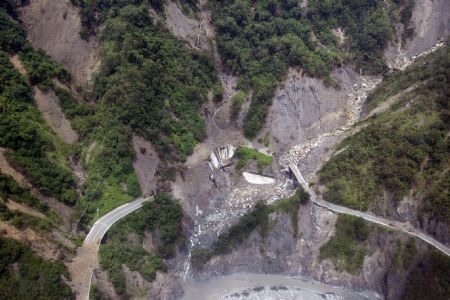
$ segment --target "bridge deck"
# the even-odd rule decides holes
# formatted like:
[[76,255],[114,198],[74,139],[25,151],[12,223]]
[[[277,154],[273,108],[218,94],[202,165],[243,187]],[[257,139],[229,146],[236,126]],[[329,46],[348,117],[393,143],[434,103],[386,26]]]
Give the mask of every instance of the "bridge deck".
[[398,230],[418,238],[436,248],[448,256],[450,256],[450,250],[447,246],[428,235],[415,228],[409,223],[390,220],[379,217],[372,214],[351,209],[346,207],[340,206],[321,200],[316,197],[315,192],[311,190],[303,177],[296,164],[290,163],[289,167],[300,184],[310,195],[311,202],[316,205],[325,208],[334,212],[356,216],[373,223],[387,227],[391,229]]

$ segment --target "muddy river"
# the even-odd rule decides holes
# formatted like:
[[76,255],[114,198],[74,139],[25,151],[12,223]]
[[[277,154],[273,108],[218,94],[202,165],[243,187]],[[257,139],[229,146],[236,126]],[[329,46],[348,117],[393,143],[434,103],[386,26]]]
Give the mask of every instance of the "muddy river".
[[273,275],[242,273],[235,274],[216,278],[211,281],[199,282],[189,279],[182,283],[185,293],[182,299],[187,300],[237,299],[258,299],[289,300],[294,299],[321,300],[325,299],[334,300],[342,299],[349,300],[375,300],[382,299],[381,296],[372,291],[358,292],[325,284],[315,281],[298,277],[291,277],[279,275]]

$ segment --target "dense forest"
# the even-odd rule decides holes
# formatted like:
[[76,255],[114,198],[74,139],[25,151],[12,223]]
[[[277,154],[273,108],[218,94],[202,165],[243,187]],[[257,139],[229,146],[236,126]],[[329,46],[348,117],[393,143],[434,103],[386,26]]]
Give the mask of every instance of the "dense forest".
[[[104,213],[140,194],[140,190],[132,166],[134,155],[130,142],[132,134],[138,134],[152,141],[165,165],[184,161],[192,152],[195,145],[206,137],[205,125],[199,111],[201,107],[207,100],[208,91],[218,84],[216,72],[213,61],[205,54],[188,48],[167,31],[164,26],[151,19],[148,12],[147,1],[135,1],[131,3],[120,1],[79,1],[71,2],[80,7],[83,26],[82,35],[92,34],[100,25],[103,29],[100,35],[102,64],[94,79],[90,97],[96,102],[95,114],[78,123],[78,128],[89,128],[94,129],[86,134],[78,153],[80,157],[86,157],[86,150],[92,145],[91,158],[87,165],[89,176],[86,186],[86,195],[79,207],[84,207],[85,199],[94,199],[93,205],[89,205],[83,223],[87,223],[97,208]],[[173,171],[169,165],[161,174],[161,178],[170,178]],[[158,9],[162,2],[150,1]],[[98,181],[102,181],[101,185],[97,188]]]
[[[117,293],[126,297],[127,293],[126,287],[125,276],[122,270],[123,263],[131,270],[139,272],[147,281],[153,281],[157,271],[163,271],[167,268],[162,258],[170,258],[175,255],[177,247],[184,243],[184,235],[182,231],[181,222],[183,214],[180,204],[167,193],[162,193],[155,196],[154,200],[144,204],[142,209],[129,215],[126,219],[115,224],[108,233],[107,242],[101,246],[99,254],[101,265],[106,269],[115,289]],[[158,247],[152,253],[142,248],[145,232],[152,235],[153,243]],[[137,237],[138,242],[133,242],[129,240],[133,234]]]
[[[213,18],[218,34],[217,38],[219,51],[226,69],[239,77],[239,89],[253,92],[250,109],[245,117],[244,134],[250,138],[254,138],[264,124],[268,109],[278,83],[286,76],[289,67],[301,67],[306,74],[323,79],[329,85],[336,85],[329,73],[341,64],[350,64],[368,74],[383,73],[388,69],[383,60],[383,51],[394,36],[395,22],[408,23],[411,15],[414,2],[409,0],[387,1],[366,0],[362,1],[335,0],[327,1],[309,1],[307,10],[301,8],[299,1],[291,0],[280,1],[270,0],[258,1],[242,0],[213,1]],[[341,41],[335,32],[339,27],[346,37]]]
[[[14,152],[12,161],[18,166],[22,166],[36,185],[42,187],[42,192],[54,196],[71,205],[77,204],[78,218],[88,202],[92,203],[83,216],[82,225],[87,224],[97,210],[104,213],[142,193],[132,167],[134,156],[130,141],[133,134],[139,134],[152,141],[164,161],[171,162],[183,161],[192,151],[197,142],[206,137],[204,122],[199,112],[201,105],[206,102],[208,91],[217,85],[217,76],[213,62],[208,56],[188,48],[160,25],[151,20],[143,1],[136,1],[131,4],[113,1],[72,1],[82,8],[83,29],[90,33],[99,26],[104,26],[101,35],[101,47],[102,65],[94,80],[92,92],[88,96],[96,102],[95,107],[75,101],[67,91],[53,84],[52,79],[57,78],[62,82],[70,82],[70,75],[62,68],[55,64],[41,51],[34,51],[27,41],[23,29],[2,12],[0,28],[3,51],[10,54],[19,53],[26,69],[28,81],[44,90],[52,89],[58,97],[63,111],[70,120],[74,129],[80,134],[81,140],[72,151],[81,160],[90,156],[90,161],[82,161],[89,174],[80,201],[74,191],[74,181],[67,169],[55,167],[42,158],[52,151],[50,141],[35,148],[42,148],[41,153],[28,153],[19,156],[19,151]],[[17,78],[22,77],[3,56],[4,63]],[[8,131],[19,127],[8,121],[8,125],[1,128]],[[13,150],[19,150],[5,140],[1,145]],[[10,140],[19,141],[18,134],[10,135]],[[29,122],[30,118],[15,115]],[[33,139],[33,143],[40,143],[40,138]],[[29,92],[26,100],[32,104]],[[29,89],[27,83],[23,82],[23,88]],[[6,71],[1,73],[12,78]],[[22,131],[30,127],[21,126]]]
[[17,241],[9,238],[0,237],[0,294],[3,299],[72,299],[73,295],[69,287],[62,278],[70,279],[67,269],[62,262],[55,262],[45,261],[33,253],[28,247]]
[[446,300],[450,292],[450,259],[442,254],[434,251],[432,251],[423,257],[417,266],[413,269],[408,278],[406,287],[401,298],[405,300],[414,299],[420,300],[433,299]]
[[449,90],[450,48],[446,46],[432,55],[421,59],[404,72],[393,72],[369,97],[367,103],[367,111],[371,110],[384,99],[394,96],[410,86],[417,86],[414,90],[401,96],[399,101],[384,113],[376,115],[367,121],[369,125],[345,140],[338,148],[345,150],[328,161],[320,172],[320,180],[327,188],[324,196],[326,200],[358,209],[366,210],[374,207],[377,198],[385,190],[391,193],[396,204],[413,188],[413,196],[423,200],[420,206],[422,213],[431,212],[441,220],[450,223],[449,180],[449,149],[448,130],[450,129]]
[[[169,33],[153,24],[143,6],[124,6],[117,4],[116,13],[104,19],[105,29],[102,38],[103,66],[94,81],[92,92],[82,97],[95,99],[96,105],[74,98],[64,85],[70,86],[72,79],[69,73],[41,50],[34,50],[26,39],[26,33],[14,19],[14,10],[0,12],[0,134],[0,147],[6,147],[8,160],[35,186],[45,195],[52,196],[75,208],[75,219],[82,217],[78,225],[82,228],[90,223],[96,211],[103,214],[141,194],[132,165],[134,153],[131,147],[131,137],[133,133],[153,139],[163,158],[168,161],[183,161],[197,142],[205,137],[204,124],[197,109],[207,100],[207,94],[217,79],[212,61],[205,55],[189,50]],[[100,260],[105,266],[118,293],[127,296],[121,265],[125,263],[131,270],[137,270],[147,280],[151,281],[157,271],[166,269],[163,259],[173,256],[177,247],[184,242],[181,226],[182,211],[180,205],[167,194],[159,194],[139,212],[111,230],[107,244],[101,247]],[[51,223],[55,217],[48,207],[31,194],[30,189],[22,187],[9,176],[0,173],[0,219],[21,230],[32,228],[41,233],[49,233],[56,224]],[[33,100],[33,87],[56,93],[62,110],[80,136],[80,142],[72,146],[64,144],[43,119]],[[70,289],[58,286],[63,274],[67,279],[67,270],[59,263],[44,265],[41,261],[31,262],[27,258],[35,255],[24,247],[23,269],[40,264],[43,269],[40,279],[30,272],[30,277],[47,285],[48,280],[52,281],[59,294],[48,288],[48,299],[71,298]],[[145,231],[158,233],[158,248],[155,253],[149,253],[139,245],[124,245],[123,240],[130,231],[135,233],[142,239]],[[75,191],[75,179],[68,165],[68,156],[75,156],[87,170],[88,176],[80,197]],[[10,211],[6,205],[7,200],[21,202],[46,214],[50,219],[42,219],[16,211]],[[9,266],[4,273],[5,287],[13,286],[12,279],[28,285],[27,278],[16,278],[7,272],[12,271]],[[25,75],[20,74],[10,61],[12,55],[17,55],[27,71]],[[39,299],[46,288],[29,297]],[[17,259],[13,254],[4,253],[4,259]],[[8,251],[8,241],[1,245],[2,250]],[[133,42],[131,49],[124,46]],[[143,42],[147,47],[138,47]],[[123,39],[127,31],[130,35]]]
[[135,1],[129,5],[121,2],[107,1],[87,2],[75,0],[76,4],[82,7],[82,15],[91,21],[84,21],[85,28],[94,28],[101,24],[105,26],[101,34],[102,67],[95,79],[94,96],[100,104],[108,105],[115,119],[152,139],[165,158],[183,160],[191,153],[196,143],[205,137],[204,123],[199,113],[200,106],[207,101],[207,92],[218,82],[213,60],[205,54],[189,49],[168,32],[162,25],[151,19],[144,1]]

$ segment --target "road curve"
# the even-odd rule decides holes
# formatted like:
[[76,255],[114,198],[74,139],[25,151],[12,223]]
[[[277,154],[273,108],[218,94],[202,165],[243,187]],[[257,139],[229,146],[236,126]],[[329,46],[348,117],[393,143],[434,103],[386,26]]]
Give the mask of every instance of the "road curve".
[[153,198],[139,198],[131,202],[125,204],[115,209],[102,217],[96,221],[89,232],[84,241],[84,245],[99,243],[102,239],[105,234],[113,224],[130,213],[142,207],[144,202],[148,201]]
[[387,219],[368,213],[333,204],[322,200],[318,200],[314,192],[310,190],[308,185],[301,174],[296,164],[290,162],[289,167],[292,171],[300,184],[302,185],[304,189],[310,193],[311,201],[316,205],[330,210],[334,212],[356,216],[368,221],[374,223],[387,227],[391,229],[398,230],[418,238],[434,247],[448,256],[450,256],[450,249],[445,245],[435,239],[413,227],[410,223],[406,223]]
[[113,210],[96,221],[90,230],[84,241],[83,245],[77,249],[77,253],[68,267],[71,274],[72,280],[71,285],[77,292],[76,300],[85,300],[89,299],[90,282],[91,282],[93,270],[98,267],[98,252],[100,243],[105,234],[113,224],[122,218],[142,207],[144,202],[149,201],[153,198],[139,198],[131,202],[125,204]]

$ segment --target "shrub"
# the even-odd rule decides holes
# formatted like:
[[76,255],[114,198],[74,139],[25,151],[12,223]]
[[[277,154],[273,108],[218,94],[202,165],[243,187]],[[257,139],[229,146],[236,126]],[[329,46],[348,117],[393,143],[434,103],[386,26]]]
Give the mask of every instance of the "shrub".
[[388,191],[393,197],[395,205],[415,186],[424,199],[423,212],[431,211],[440,220],[450,220],[450,210],[446,209],[448,201],[448,174],[449,156],[446,139],[448,119],[448,101],[448,81],[444,75],[449,64],[449,47],[445,47],[427,57],[423,58],[403,72],[396,73],[388,77],[368,98],[368,112],[381,102],[411,86],[419,85],[414,91],[405,94],[391,109],[368,120],[365,127],[355,134],[344,140],[338,148],[343,150],[340,154],[333,156],[323,167],[319,173],[321,183],[327,187],[323,197],[328,201],[348,206],[357,209],[365,210],[372,206],[376,199],[383,196],[383,191]]
[[205,248],[193,248],[191,252],[191,262],[194,268],[198,270],[201,270],[205,264],[209,261],[212,256],[212,255],[211,251]]
[[236,119],[237,118],[242,106],[242,105],[245,101],[246,95],[245,93],[241,91],[232,97],[231,102],[232,102],[231,109],[231,117],[232,119]]
[[419,300],[432,299],[447,299],[450,291],[450,261],[449,257],[435,251],[427,254],[409,274],[401,299],[415,299]]
[[67,269],[61,261],[45,261],[33,253],[30,248],[15,240],[8,238],[0,237],[0,293],[4,299],[72,299],[74,296],[63,278],[70,279]]
[[320,249],[320,260],[330,258],[333,262],[338,271],[346,271],[355,274],[361,269],[366,252],[366,248],[363,244],[369,236],[371,228],[363,219],[346,215],[339,215],[336,224],[336,231],[332,238],[324,245]]
[[247,164],[250,160],[255,160],[258,164],[258,169],[260,173],[262,173],[264,168],[264,167],[268,166],[272,164],[272,157],[262,153],[255,149],[244,147],[239,147],[236,151],[235,155],[238,159],[238,161],[236,165],[236,169],[238,170],[242,170]]

